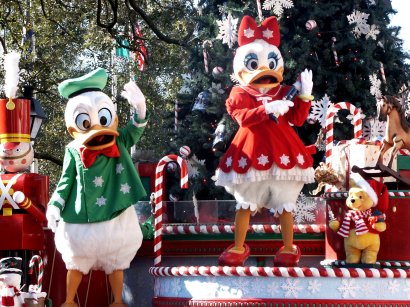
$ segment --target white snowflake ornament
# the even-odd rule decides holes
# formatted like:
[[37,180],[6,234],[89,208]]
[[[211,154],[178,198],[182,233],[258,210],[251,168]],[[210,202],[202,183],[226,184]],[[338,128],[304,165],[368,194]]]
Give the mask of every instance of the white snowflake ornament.
[[273,12],[276,16],[280,17],[283,14],[284,10],[284,9],[288,9],[293,7],[294,5],[292,0],[266,0],[263,4],[263,9],[266,10],[273,10]]
[[378,78],[376,74],[373,74],[369,76],[369,80],[371,85],[370,88],[370,92],[373,96],[378,97],[379,97],[383,94],[381,94],[381,88],[380,90],[381,84],[381,80],[379,79]]
[[228,16],[220,21],[216,20],[219,28],[219,32],[217,38],[217,39],[221,39],[223,43],[227,44],[231,49],[236,41],[237,43],[237,30],[238,18],[232,18],[232,16],[229,12]]
[[378,140],[383,138],[385,134],[386,126],[386,122],[382,122],[374,118],[370,118],[363,122],[363,137],[367,140]]
[[371,39],[375,40],[377,39],[377,35],[380,33],[379,28],[375,25],[371,25],[369,29],[369,31],[366,35],[366,39],[373,38]]
[[354,10],[352,14],[348,15],[347,16],[347,17],[349,24],[355,24],[355,26],[353,30],[352,31],[356,38],[359,38],[361,34],[366,35],[370,32],[370,27],[367,21],[369,14],[361,12],[357,10]]
[[315,213],[316,205],[315,198],[309,197],[302,193],[300,193],[298,198],[295,212],[293,217],[296,224],[310,223],[315,221]]
[[329,98],[326,93],[325,95],[321,100],[317,101],[313,101],[312,109],[309,115],[309,117],[310,117],[319,122],[322,128],[326,128],[326,119],[327,113],[332,104]]

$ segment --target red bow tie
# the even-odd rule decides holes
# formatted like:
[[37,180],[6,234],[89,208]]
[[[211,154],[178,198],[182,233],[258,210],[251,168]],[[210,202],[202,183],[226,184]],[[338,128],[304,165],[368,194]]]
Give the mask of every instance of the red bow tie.
[[98,155],[102,154],[108,157],[116,158],[120,156],[120,154],[118,148],[116,144],[113,144],[112,146],[99,150],[92,150],[85,147],[81,147],[80,150],[80,156],[82,161],[85,168],[89,168],[95,161]]

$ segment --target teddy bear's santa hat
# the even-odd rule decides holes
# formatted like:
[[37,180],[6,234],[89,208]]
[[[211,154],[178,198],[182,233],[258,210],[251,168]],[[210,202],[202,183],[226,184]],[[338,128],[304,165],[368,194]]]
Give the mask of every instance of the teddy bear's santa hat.
[[387,187],[381,182],[371,179],[366,181],[363,177],[356,173],[354,173],[351,178],[357,186],[363,189],[369,196],[373,201],[373,207],[375,207],[382,212],[384,212],[387,210],[389,202],[389,195]]

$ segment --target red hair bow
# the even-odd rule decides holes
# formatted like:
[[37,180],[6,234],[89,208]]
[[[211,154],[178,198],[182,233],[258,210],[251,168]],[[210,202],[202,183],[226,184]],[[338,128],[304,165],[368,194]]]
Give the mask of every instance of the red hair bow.
[[242,46],[252,42],[257,39],[262,39],[269,43],[278,47],[280,44],[280,37],[279,26],[276,17],[272,16],[266,19],[262,22],[260,26],[257,26],[256,21],[252,17],[248,16],[244,16],[242,20],[239,28],[238,39],[239,46]]

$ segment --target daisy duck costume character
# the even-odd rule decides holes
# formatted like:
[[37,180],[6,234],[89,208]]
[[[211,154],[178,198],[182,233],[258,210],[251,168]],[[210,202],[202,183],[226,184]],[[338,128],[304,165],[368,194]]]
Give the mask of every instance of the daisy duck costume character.
[[[275,256],[274,266],[296,266],[301,254],[300,250],[293,242],[293,214],[298,196],[304,184],[314,182],[312,152],[308,151],[291,126],[302,126],[309,113],[312,97],[312,72],[305,69],[293,88],[280,84],[283,79],[284,63],[278,47],[280,43],[280,36],[278,23],[275,17],[269,17],[258,26],[253,18],[245,15],[239,28],[238,39],[239,46],[234,57],[234,73],[240,84],[233,88],[226,102],[227,111],[240,126],[230,146],[221,160],[215,175],[216,185],[222,186],[236,198],[235,242],[219,256],[219,265],[242,266],[250,254],[250,250],[245,241],[251,215],[263,208],[270,209],[279,215],[283,244]],[[285,96],[295,89],[300,93],[292,101]]]
[[68,131],[74,140],[66,146],[62,175],[47,209],[48,226],[55,232],[56,247],[61,254],[67,269],[67,287],[66,300],[63,306],[78,306],[73,300],[83,275],[94,269],[104,270],[108,277],[114,299],[110,306],[125,306],[122,301],[123,270],[128,268],[142,242],[142,235],[134,205],[146,194],[129,153],[129,149],[139,140],[146,125],[147,119],[145,99],[137,85],[133,82],[126,83],[122,94],[136,111],[126,128],[118,129],[118,119],[113,101],[102,90],[106,84],[108,76],[104,69],[99,68],[81,77],[64,81],[58,87],[60,94],[68,100],[65,112],[65,120]]

